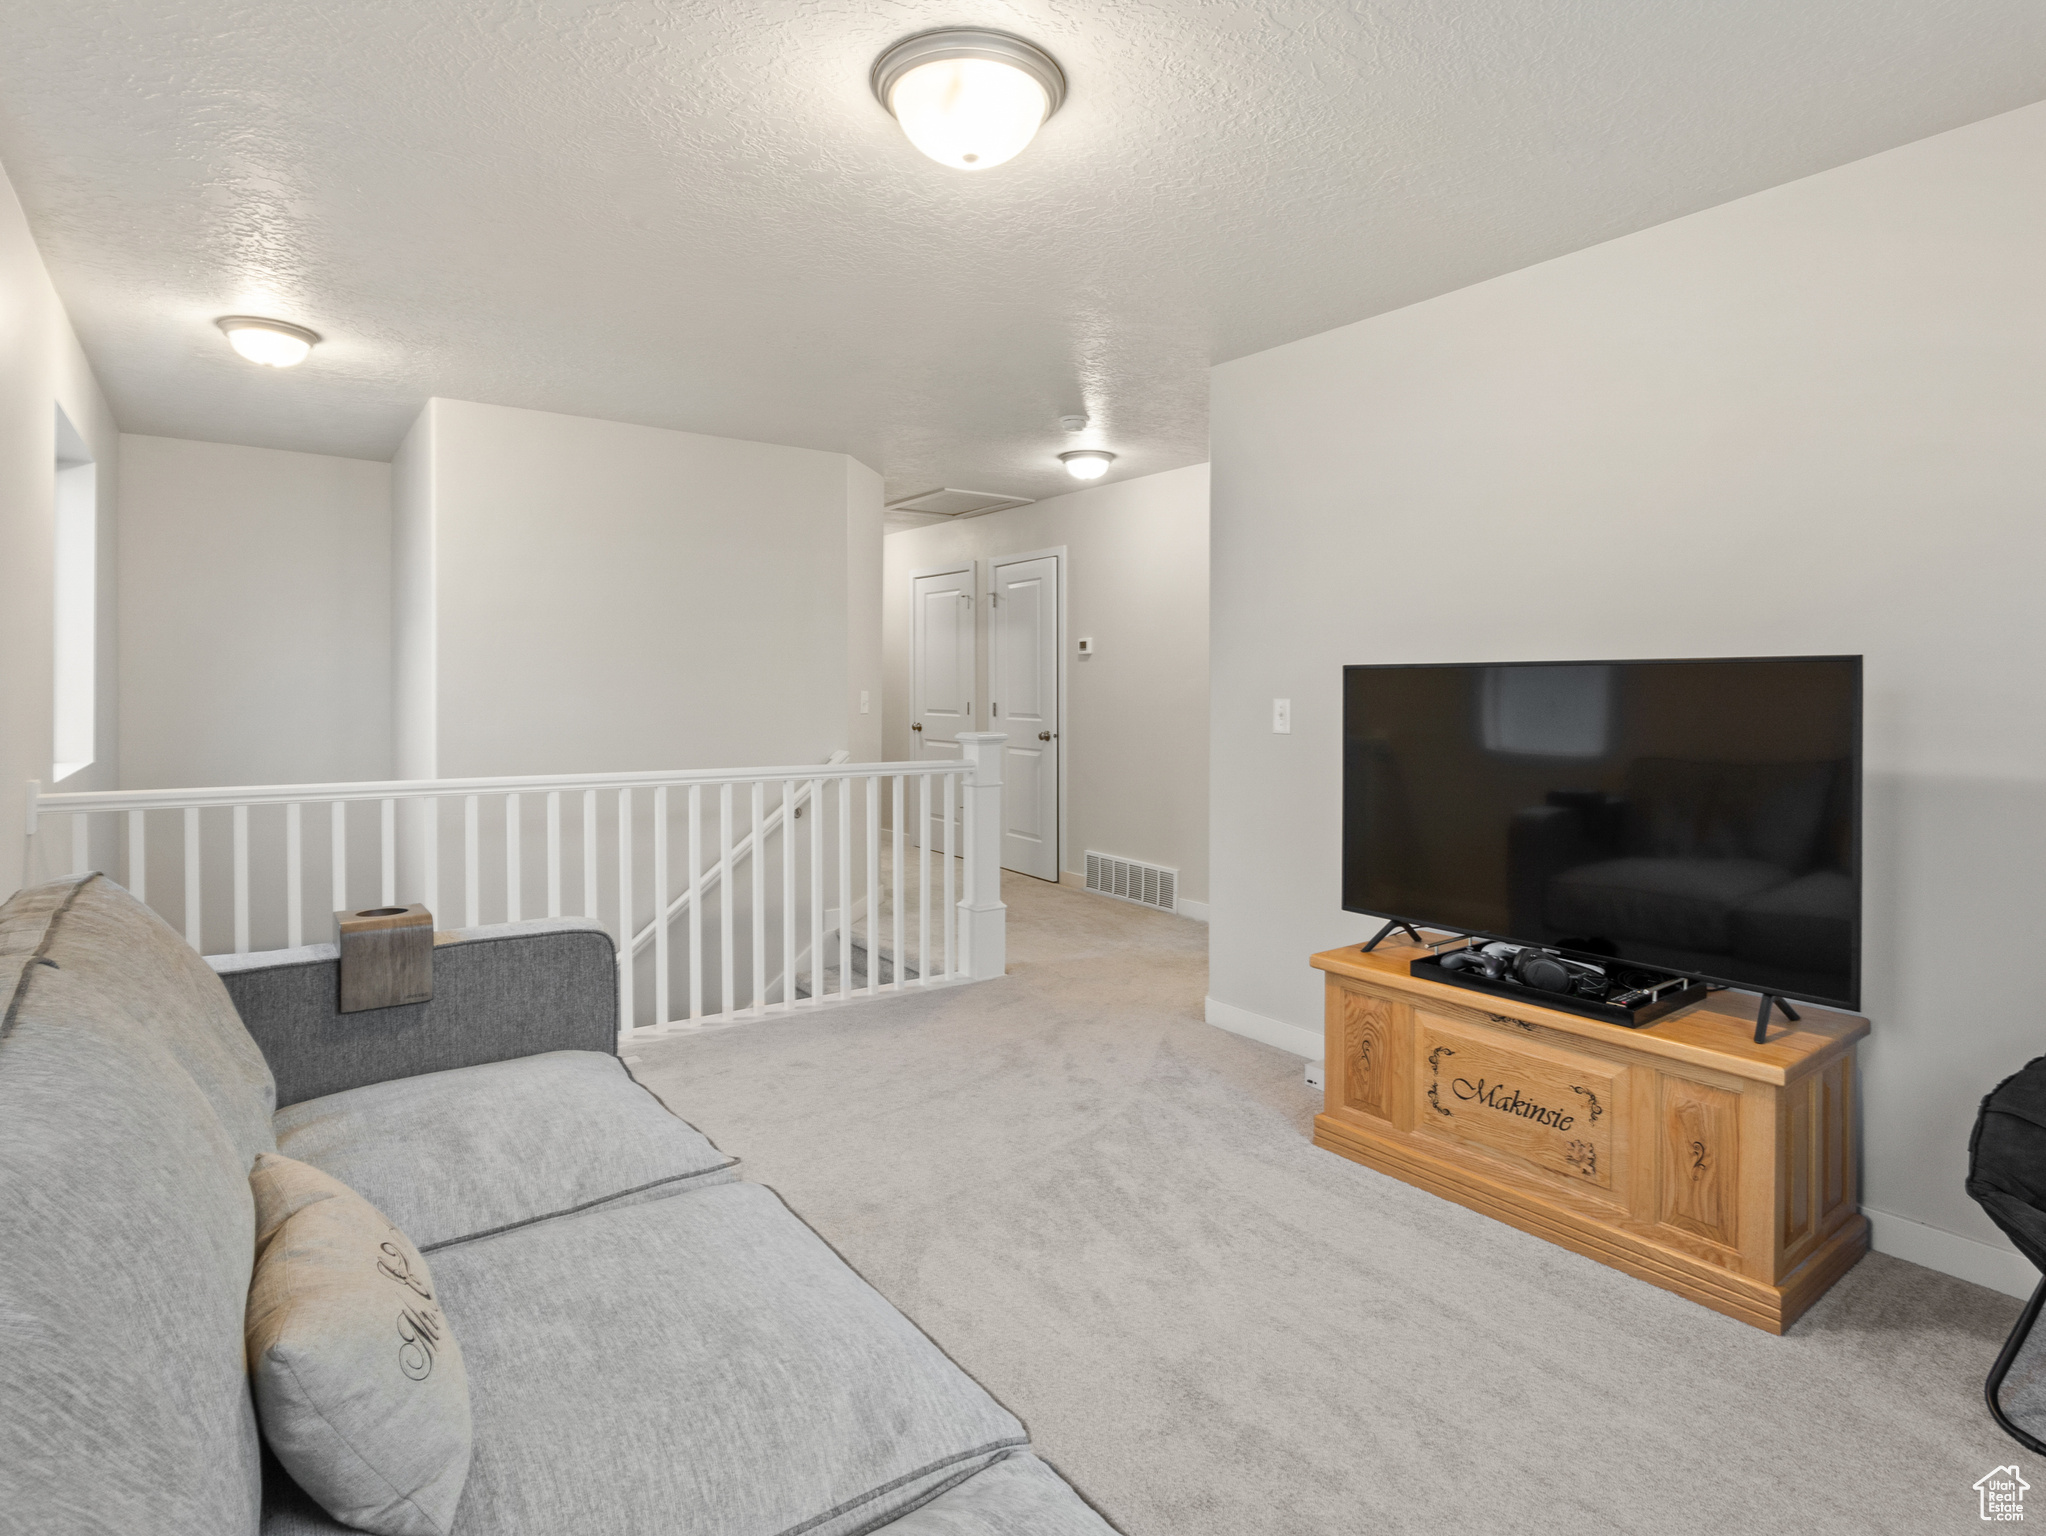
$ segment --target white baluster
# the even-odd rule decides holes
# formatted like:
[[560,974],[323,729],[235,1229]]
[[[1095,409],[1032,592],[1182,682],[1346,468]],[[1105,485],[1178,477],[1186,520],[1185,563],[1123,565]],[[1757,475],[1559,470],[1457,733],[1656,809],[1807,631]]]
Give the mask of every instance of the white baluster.
[[139,903],[146,904],[146,840],[145,811],[133,810],[128,813],[128,857],[127,862],[128,888]]
[[589,788],[583,794],[581,833],[583,861],[583,917],[598,919],[597,791]]
[[332,910],[338,912],[348,909],[347,876],[346,802],[337,800],[330,803],[330,842]]
[[824,957],[823,854],[823,823],[825,807],[823,781],[813,779],[810,783],[810,856],[811,980],[809,999],[813,1006],[821,1002],[823,991]]
[[720,914],[721,1018],[728,1020],[733,1016],[735,1005],[734,943],[732,905],[733,785],[727,781],[719,786],[720,837],[719,844],[719,908]]
[[783,782],[782,809],[782,828],[783,950],[781,1007],[785,1013],[793,1008],[796,990],[795,927],[796,923],[795,868],[794,854],[796,833],[794,824],[797,809],[795,780]]
[[764,845],[764,781],[755,779],[751,786],[751,837],[750,868],[752,899],[752,991],[750,1013],[757,1018],[765,1012],[765,893],[766,863]]
[[841,1001],[851,996],[850,967],[852,914],[851,909],[851,780],[842,777],[838,782],[839,831],[838,836],[840,992]]
[[290,802],[285,806],[286,826],[287,947],[298,948],[303,944],[303,844],[302,805],[298,802]]
[[424,903],[437,924],[441,920],[438,877],[440,842],[438,828],[440,798],[436,794],[423,797],[423,845],[422,855]]
[[879,888],[879,775],[869,775],[866,779],[865,813],[866,827],[866,890],[868,994],[874,996],[879,994],[881,965],[880,946],[881,922]]
[[944,975],[949,978],[956,973],[955,950],[957,931],[957,910],[955,902],[955,833],[957,776],[949,772],[944,775],[943,887],[942,922],[943,929]]
[[636,1027],[636,1012],[634,1000],[635,960],[631,946],[633,932],[632,847],[632,789],[628,786],[619,788],[617,798],[618,892],[619,905],[617,935],[619,957],[620,1027],[621,1037]]
[[904,986],[905,940],[905,904],[904,899],[905,877],[904,814],[904,776],[898,773],[893,776],[891,814],[893,833],[890,890],[893,919],[892,939],[894,952],[892,989],[899,991]]
[[464,872],[465,928],[480,926],[480,899],[479,800],[477,794],[464,795]]
[[249,807],[245,804],[236,804],[232,813],[234,954],[248,955],[250,947],[250,914],[248,845]]
[[184,886],[185,932],[188,946],[203,953],[201,921],[199,815],[198,807],[186,807],[184,811]]
[[703,905],[701,831],[701,784],[689,785],[687,845],[690,875],[688,944],[689,990],[689,1019],[698,1023],[703,1017],[702,911]]
[[669,855],[668,788],[664,784],[653,791],[654,941],[655,1024],[664,1027],[670,1022],[669,993]]
[[931,775],[926,772],[919,774],[919,929],[918,968],[920,985],[928,985],[932,974],[930,962],[931,938],[931,906],[929,899],[931,876],[930,850],[931,798]]
[[380,903],[387,907],[396,905],[396,844],[395,799],[386,796],[380,803]]
[[561,823],[560,791],[548,791],[546,799],[547,846],[547,916],[551,919],[558,919],[562,916]]
[[505,820],[506,922],[522,921],[522,853],[521,834],[522,828],[521,797],[516,791],[505,795],[504,812]]

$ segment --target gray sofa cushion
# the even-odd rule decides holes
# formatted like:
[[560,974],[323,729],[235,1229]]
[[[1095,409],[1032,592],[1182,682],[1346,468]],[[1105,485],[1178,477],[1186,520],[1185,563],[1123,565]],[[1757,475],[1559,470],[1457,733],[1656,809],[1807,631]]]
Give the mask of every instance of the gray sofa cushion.
[[[440,1299],[463,1345],[472,1387],[476,1448],[455,1531],[467,1536],[851,1536],[878,1528],[938,1490],[1023,1445],[1023,1428],[762,1187],[735,1182],[691,1194],[552,1220],[434,1255]],[[272,1491],[265,1536],[337,1530],[281,1478]]]
[[915,1510],[881,1528],[890,1536],[1114,1536],[1113,1528],[1075,1493],[1055,1471],[1028,1452],[1015,1452],[979,1471]]
[[172,1536],[229,1536],[258,1529],[258,1438],[243,1357],[242,1331],[254,1236],[246,1156],[160,1030],[123,1013],[85,973],[55,967],[46,954],[21,966],[0,1018],[0,1527],[44,1536],[142,1532]]
[[468,928],[434,948],[434,997],[429,1002],[339,1014],[338,952],[333,944],[210,959],[276,1076],[279,1107],[392,1079],[563,1049],[615,1051],[618,1032],[617,974],[614,943],[602,926],[588,919],[554,919]]
[[662,1195],[736,1178],[735,1163],[634,1080],[615,1056],[585,1051],[556,1052],[384,1082],[289,1106],[275,1116],[281,1154],[311,1164],[356,1190],[426,1251],[603,1203]]
[[160,917],[106,877],[93,874],[67,883],[76,888],[50,923],[44,953],[65,970],[90,972],[96,990],[159,1038],[205,1094],[242,1154],[245,1171],[258,1153],[274,1148],[270,1120],[275,1104],[275,1085],[269,1067],[214,970]]

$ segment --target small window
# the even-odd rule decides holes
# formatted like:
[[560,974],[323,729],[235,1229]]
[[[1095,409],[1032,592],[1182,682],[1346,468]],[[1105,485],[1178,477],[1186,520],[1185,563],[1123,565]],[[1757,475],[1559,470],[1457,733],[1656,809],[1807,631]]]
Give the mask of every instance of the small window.
[[53,781],[60,781],[90,765],[95,761],[97,572],[96,468],[81,436],[59,407],[56,412],[56,449],[53,530],[54,604],[54,720]]

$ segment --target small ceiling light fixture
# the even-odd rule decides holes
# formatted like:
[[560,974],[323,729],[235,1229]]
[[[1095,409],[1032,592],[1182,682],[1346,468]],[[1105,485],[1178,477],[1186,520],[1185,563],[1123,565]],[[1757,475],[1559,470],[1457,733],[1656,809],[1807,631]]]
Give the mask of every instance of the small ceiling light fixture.
[[225,316],[216,322],[238,354],[251,362],[276,368],[288,368],[303,362],[313,348],[322,338],[312,330],[278,320],[247,316]]
[[1067,451],[1058,455],[1069,474],[1078,479],[1089,480],[1100,478],[1107,470],[1116,457],[1114,453],[1097,449]]
[[953,28],[908,37],[885,51],[875,62],[870,82],[877,99],[896,117],[910,141],[928,157],[960,170],[986,170],[1010,160],[1028,145],[1043,122],[1058,111],[1067,90],[1062,68],[1049,54],[1021,38],[995,31]]

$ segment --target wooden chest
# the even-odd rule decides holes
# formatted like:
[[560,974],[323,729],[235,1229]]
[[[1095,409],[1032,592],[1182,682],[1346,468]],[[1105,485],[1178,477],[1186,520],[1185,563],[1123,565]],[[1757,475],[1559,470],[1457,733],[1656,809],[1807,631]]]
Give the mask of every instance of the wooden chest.
[[1865,1019],[1800,1006],[1801,1023],[1772,1023],[1766,1043],[1753,1043],[1753,1012],[1712,999],[1639,1030],[1413,978],[1407,966],[1423,950],[1388,945],[1368,954],[1354,947],[1317,954],[1311,963],[1326,973],[1326,1099],[1314,1131],[1316,1144],[1774,1333],[1780,1333],[1867,1250],[1868,1226],[1857,1205],[1854,1050],[1869,1027]]

